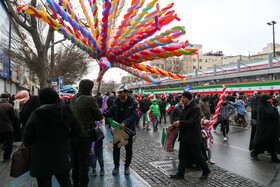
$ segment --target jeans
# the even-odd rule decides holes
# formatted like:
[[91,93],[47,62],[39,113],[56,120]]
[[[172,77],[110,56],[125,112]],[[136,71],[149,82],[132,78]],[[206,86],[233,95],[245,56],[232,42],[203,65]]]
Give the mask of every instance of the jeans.
[[241,124],[242,122],[243,125],[246,124],[246,119],[245,121],[244,115],[238,114],[236,120],[237,121],[239,121],[237,122]]
[[151,115],[152,125],[153,123],[153,129],[156,130],[157,130],[159,120],[159,116]]
[[[127,146],[126,144],[125,146],[126,154],[125,167],[129,167],[130,164],[132,159],[132,145],[133,141],[132,137],[129,137],[128,142]],[[120,157],[120,148],[118,148],[118,143],[117,143],[113,145],[113,155],[114,163],[115,167],[119,167]]]
[[[55,176],[58,182],[61,187],[72,187],[72,185],[70,179],[69,172],[66,172],[61,174],[55,175]],[[50,177],[41,177],[37,178],[38,187],[52,187],[52,176],[48,176]]]
[[9,132],[1,132],[0,135],[0,142],[4,143],[3,144],[4,151],[3,158],[5,160],[6,160],[10,159],[12,151],[13,145],[13,132],[11,131],[7,131]]
[[221,126],[221,130],[223,134],[224,137],[226,137],[227,133],[228,135],[229,129],[229,120],[221,120],[220,122]]
[[165,124],[166,122],[166,111],[162,112],[160,112],[160,116],[161,114],[160,118],[160,122],[158,123],[161,123],[163,117],[164,121]]
[[88,185],[89,179],[88,175],[90,159],[90,152],[92,143],[90,139],[90,138],[79,137],[74,140],[71,141],[71,149],[72,155],[71,153],[72,159],[71,157],[72,163],[72,168],[73,166],[72,174],[73,184],[78,185]]
[[100,167],[100,168],[104,168],[104,164],[103,153],[103,146],[99,147],[101,148],[95,148],[94,150],[94,154],[91,154],[92,164],[91,162],[92,169],[96,169],[96,164],[97,160],[98,160]]

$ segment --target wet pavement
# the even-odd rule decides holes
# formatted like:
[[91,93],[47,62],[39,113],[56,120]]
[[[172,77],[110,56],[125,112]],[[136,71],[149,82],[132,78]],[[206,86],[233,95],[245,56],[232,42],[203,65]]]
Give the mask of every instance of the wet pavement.
[[[102,128],[106,138],[104,140],[104,160],[105,176],[100,176],[99,174],[100,170],[98,162],[97,165],[97,176],[91,176],[91,169],[90,167],[89,177],[90,181],[88,186],[109,187],[121,187],[125,186],[130,187],[141,187],[150,186],[146,181],[141,178],[138,174],[131,169],[131,174],[127,176],[124,175],[124,162],[120,161],[120,171],[118,175],[114,176],[111,173],[114,167],[112,153],[112,143],[108,142],[111,142],[113,138],[111,132],[111,130],[102,126]],[[0,148],[0,179],[1,177],[0,183],[0,187],[33,187],[37,186],[36,179],[30,176],[28,172],[21,176],[16,178],[9,177],[10,165],[11,162],[2,163],[2,158],[3,152]],[[52,187],[58,187],[59,185],[55,177],[52,177]],[[20,143],[15,143],[14,148],[15,150]]]
[[[215,165],[210,165],[211,173],[208,180],[202,181],[197,178],[201,175],[201,171],[193,170],[186,170],[185,180],[178,180],[170,179],[168,175],[176,173],[178,161],[178,141],[176,143],[174,152],[169,153],[163,150],[160,144],[161,138],[162,127],[167,127],[168,123],[159,126],[159,131],[155,132],[151,130],[149,131],[137,127],[137,134],[134,140],[133,151],[133,157],[131,165],[131,175],[125,176],[123,172],[123,163],[121,161],[120,174],[115,176],[111,174],[113,168],[112,147],[112,138],[111,131],[103,126],[105,132],[104,149],[105,171],[105,176],[99,176],[99,166],[97,163],[97,170],[98,176],[94,177],[90,175],[90,182],[89,186],[167,186],[256,186],[279,186],[280,179],[279,164],[270,162],[270,157],[267,155],[260,155],[261,162],[254,161],[250,157],[250,153],[248,149],[251,128],[249,126],[245,128],[232,126],[230,127],[229,138],[229,142],[223,142],[223,137],[218,127],[213,133],[214,138],[213,153],[213,158],[216,163]],[[13,178],[9,177],[9,168],[10,162],[6,163],[2,163],[2,156],[3,152],[0,148],[0,187],[17,186],[37,186],[36,180],[27,173],[18,178]],[[59,186],[55,178],[53,176],[53,186]],[[247,123],[249,122],[250,112],[246,116]],[[123,147],[121,153],[123,158],[125,152]],[[19,145],[16,143],[14,147],[15,148]]]
[[[214,138],[214,143],[212,149],[212,157],[216,164],[215,165],[223,169],[249,179],[258,183],[262,185],[280,186],[280,168],[280,164],[271,162],[270,160],[270,156],[265,154],[259,155],[261,162],[255,161],[251,159],[250,154],[249,147],[249,143],[251,131],[251,127],[249,124],[246,128],[234,126],[230,126],[229,137],[228,142],[224,142],[222,133],[220,130],[219,125],[216,131],[212,129],[212,133]],[[149,139],[157,143],[161,143],[161,132],[163,127],[167,127],[169,124],[169,116],[167,119],[167,124],[163,124],[159,125],[159,131],[157,132],[143,130],[141,127],[136,134],[142,138],[140,139]],[[247,112],[245,116],[247,123],[250,124],[250,112]],[[177,141],[175,145],[175,150],[180,149]]]

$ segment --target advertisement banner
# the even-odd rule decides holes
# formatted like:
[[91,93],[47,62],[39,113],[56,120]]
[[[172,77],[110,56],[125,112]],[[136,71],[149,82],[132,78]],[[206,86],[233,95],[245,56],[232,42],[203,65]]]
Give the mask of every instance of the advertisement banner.
[[10,22],[8,15],[4,6],[2,3],[2,1],[0,1],[0,76],[4,78],[9,79],[10,69],[10,61],[8,57],[7,51],[9,48]]

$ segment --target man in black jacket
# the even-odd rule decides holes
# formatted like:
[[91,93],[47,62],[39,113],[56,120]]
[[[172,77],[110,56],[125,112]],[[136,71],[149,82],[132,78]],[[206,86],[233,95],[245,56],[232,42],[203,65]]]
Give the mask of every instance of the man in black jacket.
[[[143,128],[145,128],[146,121],[145,119],[145,115],[147,111],[148,111],[151,104],[151,101],[147,98],[147,94],[146,96],[145,94],[144,99],[140,100],[140,108],[143,118]],[[149,124],[147,124],[147,131],[149,128]]]
[[180,129],[179,139],[180,143],[179,154],[179,166],[177,174],[171,176],[171,178],[178,179],[183,179],[185,172],[186,164],[188,161],[186,158],[193,156],[195,160],[195,163],[204,170],[200,179],[207,179],[208,175],[209,175],[210,171],[206,162],[203,156],[200,148],[202,140],[201,129],[200,120],[201,122],[200,110],[197,105],[190,92],[187,91],[182,94],[182,100],[184,104],[184,108],[181,113],[180,120],[176,121],[171,125],[174,127],[179,127]]
[[[123,128],[127,128],[129,132],[129,136],[128,143],[129,144],[125,145],[126,153],[125,168],[125,172],[124,170],[125,175],[129,175],[130,173],[129,166],[131,162],[132,158],[132,139],[133,137],[136,133],[135,122],[138,116],[137,111],[137,104],[132,96],[128,96],[128,90],[127,86],[123,85],[122,85],[117,89],[118,94],[118,98],[115,99],[112,105],[109,109],[104,112],[104,116],[107,117],[111,117],[117,122],[121,124]],[[113,145],[113,155],[114,163],[115,167],[112,172],[113,175],[117,175],[119,172],[120,150],[121,149],[117,147],[119,142]]]
[[163,97],[162,96],[161,103],[159,104],[160,110],[160,123],[159,121],[160,125],[162,121],[162,117],[164,119],[164,123],[166,123],[166,99]]
[[79,136],[71,141],[71,150],[72,152],[71,157],[73,165],[72,176],[73,182],[73,186],[78,186],[82,187],[88,186],[89,181],[88,174],[90,157],[89,156],[92,145],[93,136],[92,131],[96,126],[95,121],[102,121],[102,114],[100,109],[94,97],[92,97],[92,90],[94,85],[93,81],[86,79],[80,81],[79,86],[79,92],[71,100],[70,105],[74,115],[78,120],[81,125],[82,130]]

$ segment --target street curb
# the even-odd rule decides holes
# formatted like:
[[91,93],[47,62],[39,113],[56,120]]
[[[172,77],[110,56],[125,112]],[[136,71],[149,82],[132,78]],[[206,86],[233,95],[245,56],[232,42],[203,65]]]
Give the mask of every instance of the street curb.
[[267,185],[270,187],[279,187],[280,185],[280,165],[277,166],[277,171],[274,176],[270,183]]

